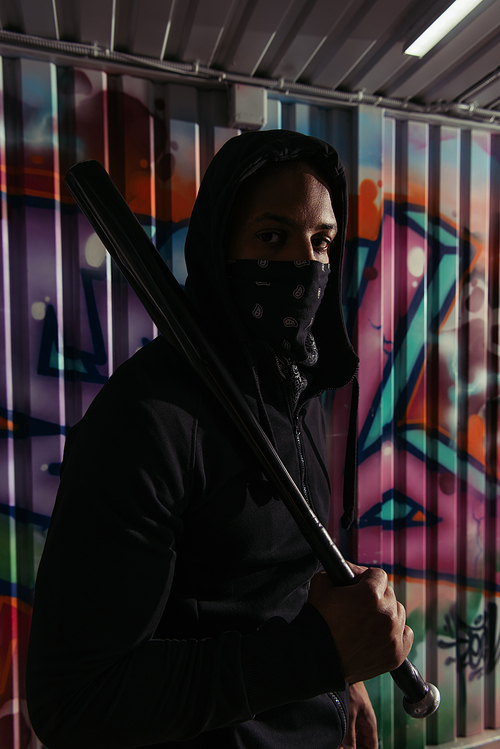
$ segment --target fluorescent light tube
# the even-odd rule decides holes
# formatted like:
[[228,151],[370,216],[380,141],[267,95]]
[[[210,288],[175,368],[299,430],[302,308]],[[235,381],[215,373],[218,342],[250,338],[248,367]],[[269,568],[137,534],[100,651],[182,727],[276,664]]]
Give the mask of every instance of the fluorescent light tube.
[[421,58],[469,14],[483,0],[456,0],[404,51],[405,54],[415,56]]

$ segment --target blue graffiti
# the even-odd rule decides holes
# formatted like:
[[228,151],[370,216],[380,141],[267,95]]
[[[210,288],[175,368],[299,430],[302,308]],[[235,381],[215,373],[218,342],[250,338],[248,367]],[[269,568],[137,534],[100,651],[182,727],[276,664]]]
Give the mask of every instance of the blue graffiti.
[[[406,417],[408,406],[417,389],[432,346],[439,343],[439,329],[455,302],[458,287],[468,275],[477,250],[467,236],[458,236],[456,227],[441,217],[432,217],[426,222],[424,208],[416,205],[386,201],[384,205],[384,216],[392,217],[398,226],[405,226],[428,241],[430,251],[426,272],[415,289],[405,314],[399,319],[393,341],[383,339],[383,348],[386,359],[382,377],[365,420],[360,426],[358,449],[359,464],[380,450],[384,441],[392,442],[397,449],[404,450],[425,462],[430,471],[455,473],[457,455],[469,464],[469,472],[475,485],[480,486],[483,467],[476,458],[457,446],[454,439],[440,430],[419,423],[407,424]],[[374,241],[360,238],[355,252],[348,252],[346,258],[346,293],[343,300],[348,330],[352,336],[356,322],[356,318],[368,285],[375,277],[373,271],[381,245],[381,231]],[[458,279],[456,272],[458,252],[460,265]]]
[[17,411],[8,411],[5,407],[0,407],[0,437],[12,437],[15,439],[23,439],[29,436],[35,437],[46,436],[52,436],[66,433],[67,429],[59,424],[45,420],[32,417]]
[[358,527],[380,526],[385,530],[398,530],[406,528],[426,526],[427,527],[433,526],[442,521],[442,519],[409,497],[398,490],[390,489],[383,494],[381,502],[377,503],[361,516],[358,522]]
[[[397,224],[406,226],[429,241],[432,247],[427,275],[423,277],[415,291],[406,313],[399,321],[393,341],[384,341],[384,345],[391,343],[389,350],[383,349],[388,356],[384,369],[382,381],[376,393],[365,423],[361,426],[359,441],[359,462],[378,452],[384,439],[393,439],[396,434],[410,452],[415,452],[418,440],[417,435],[410,433],[416,428],[398,427],[398,423],[403,423],[408,404],[418,383],[426,358],[427,340],[422,340],[420,345],[409,345],[420,340],[422,331],[427,325],[428,340],[432,340],[455,300],[457,285],[455,270],[457,247],[457,230],[443,219],[436,220],[428,232],[422,220],[423,208],[411,205],[395,205],[387,200],[384,209],[385,215],[393,216]],[[349,330],[354,327],[354,319],[369,282],[369,275],[359,273],[359,289],[352,289],[355,277],[351,276],[351,286],[346,306],[349,312]],[[360,240],[365,248],[365,267],[372,267],[379,251],[381,235],[374,241]],[[438,305],[433,317],[426,322],[426,299],[435,299]],[[471,258],[475,249],[466,241],[467,247],[462,253]],[[397,371],[405,371],[405,378],[397,378]],[[463,275],[468,271],[464,264],[461,269]],[[424,452],[419,452],[419,457],[425,458]],[[436,435],[437,439],[442,440],[441,435]]]
[[469,681],[480,678],[486,674],[493,672],[500,658],[500,636],[497,632],[498,612],[496,603],[489,602],[484,613],[476,616],[472,624],[468,624],[458,614],[454,606],[445,617],[444,630],[449,637],[451,641],[438,640],[438,647],[442,649],[454,649],[456,654],[446,659],[446,665],[455,663],[459,673],[469,668]]
[[87,311],[88,320],[93,348],[93,352],[87,352],[64,343],[63,351],[59,351],[59,334],[56,313],[53,305],[47,305],[41,339],[37,371],[41,375],[59,377],[62,370],[66,379],[103,384],[107,379],[107,375],[100,372],[97,367],[107,364],[107,355],[95,297],[94,281],[104,280],[104,270],[80,269]]

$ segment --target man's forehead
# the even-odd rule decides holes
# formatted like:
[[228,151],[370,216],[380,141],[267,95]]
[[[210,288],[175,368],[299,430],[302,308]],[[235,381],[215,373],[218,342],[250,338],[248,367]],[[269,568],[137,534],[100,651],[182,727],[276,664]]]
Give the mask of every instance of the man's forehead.
[[[297,224],[297,220],[289,215],[271,212],[272,211],[266,211],[250,217],[250,223],[257,225],[268,221],[272,221],[286,226],[293,227]],[[318,229],[326,230],[335,229],[337,228],[337,224],[335,220],[330,223],[319,223],[317,226]]]
[[252,183],[257,184],[265,182],[281,174],[291,174],[295,172],[306,172],[313,175],[329,189],[329,181],[325,171],[321,166],[311,159],[299,158],[279,161],[267,162],[260,167],[241,183],[243,185]]
[[240,183],[233,204],[233,210],[239,210],[259,198],[268,187],[270,189],[274,204],[275,198],[279,200],[279,194],[272,193],[273,185],[283,177],[293,179],[293,174],[310,174],[328,191],[332,208],[334,210],[332,195],[328,181],[320,169],[312,162],[302,159],[297,159],[278,162],[273,162],[265,164]]

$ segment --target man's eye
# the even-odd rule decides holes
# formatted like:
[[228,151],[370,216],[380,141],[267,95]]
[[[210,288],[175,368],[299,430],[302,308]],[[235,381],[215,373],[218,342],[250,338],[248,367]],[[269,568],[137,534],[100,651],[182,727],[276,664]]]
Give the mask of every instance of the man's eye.
[[280,233],[273,231],[267,231],[258,235],[258,239],[263,242],[268,243],[277,243],[281,241],[281,237]]
[[330,237],[326,236],[322,236],[318,237],[313,237],[312,242],[314,248],[319,251],[328,251],[333,241]]

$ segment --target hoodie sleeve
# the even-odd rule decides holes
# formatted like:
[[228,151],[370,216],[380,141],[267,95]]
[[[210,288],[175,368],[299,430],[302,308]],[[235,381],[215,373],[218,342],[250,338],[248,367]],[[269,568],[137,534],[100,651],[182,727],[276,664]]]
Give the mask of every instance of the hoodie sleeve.
[[51,749],[121,749],[170,741],[185,741],[207,730],[249,720],[256,712],[299,699],[306,699],[344,684],[336,655],[326,624],[312,607],[307,606],[291,624],[275,617],[250,636],[231,631],[201,640],[155,639],[155,633],[169,597],[183,528],[183,511],[196,489],[192,463],[195,452],[196,419],[179,408],[131,397],[131,390],[117,388],[95,405],[68,437],[60,487],[37,579],[27,673],[27,692],[30,715],[36,734]]
[[178,408],[126,396],[128,390],[115,388],[91,407],[86,417],[68,436],[59,490],[37,578],[27,671],[27,691],[30,716],[37,735],[50,749],[130,747],[192,737],[208,728],[250,718],[242,674],[239,633],[227,632],[216,639],[176,641],[155,639],[155,632],[169,596],[176,562],[177,547],[183,531],[182,511],[192,491],[192,473],[189,463],[195,437],[194,419]]

